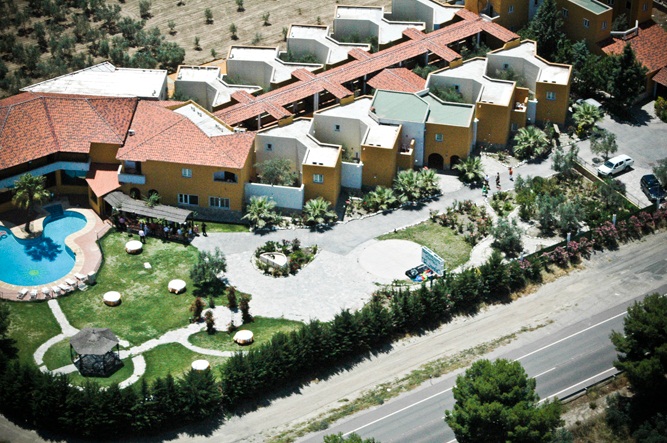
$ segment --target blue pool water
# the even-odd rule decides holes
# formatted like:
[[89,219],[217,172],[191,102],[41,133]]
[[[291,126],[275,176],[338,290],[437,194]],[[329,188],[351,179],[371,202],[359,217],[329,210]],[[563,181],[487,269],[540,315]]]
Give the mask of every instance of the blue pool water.
[[86,220],[83,215],[73,211],[65,211],[60,215],[54,215],[58,212],[56,208],[44,221],[44,230],[40,237],[33,239],[18,239],[6,228],[0,226],[0,280],[10,284],[22,286],[36,286],[51,283],[67,275],[73,268],[75,261],[74,253],[65,245],[64,241],[67,236],[82,229],[86,224]]

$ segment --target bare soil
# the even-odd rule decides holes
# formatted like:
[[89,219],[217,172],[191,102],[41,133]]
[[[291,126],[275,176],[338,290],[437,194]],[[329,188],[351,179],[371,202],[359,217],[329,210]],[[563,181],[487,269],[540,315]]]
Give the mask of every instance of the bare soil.
[[[245,12],[237,12],[236,0],[185,0],[185,6],[177,6],[177,0],[153,0],[151,9],[152,17],[146,21],[146,28],[157,26],[169,41],[176,42],[186,50],[185,64],[203,64],[218,58],[226,58],[231,45],[251,45],[257,33],[263,38],[257,46],[285,47],[282,31],[283,27],[289,28],[290,24],[316,24],[319,16],[322,24],[332,26],[335,9],[338,0],[301,1],[295,3],[288,0],[244,0]],[[390,10],[391,0],[347,0],[341,4],[364,6],[385,6],[386,10]],[[122,14],[139,20],[139,0],[128,0],[125,4],[121,3]],[[176,24],[176,35],[169,35],[168,20],[174,20]],[[211,9],[213,16],[213,23],[206,25],[205,12],[207,8]],[[236,24],[238,40],[232,40],[229,28],[232,23]],[[194,50],[194,40],[197,35],[200,39],[201,50]],[[269,12],[269,26],[264,26],[262,16]],[[216,51],[217,57],[211,56],[211,48]]]

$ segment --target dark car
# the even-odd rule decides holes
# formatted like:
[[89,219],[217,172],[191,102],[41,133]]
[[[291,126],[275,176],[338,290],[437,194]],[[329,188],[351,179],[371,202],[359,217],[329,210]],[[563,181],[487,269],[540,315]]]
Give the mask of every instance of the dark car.
[[666,197],[666,192],[663,188],[658,180],[655,175],[649,174],[642,177],[640,182],[642,190],[651,201],[662,201]]

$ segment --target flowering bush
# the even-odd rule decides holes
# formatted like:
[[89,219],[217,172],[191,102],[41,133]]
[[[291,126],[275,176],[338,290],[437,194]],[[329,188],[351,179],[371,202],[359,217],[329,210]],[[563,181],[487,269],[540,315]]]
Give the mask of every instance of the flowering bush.
[[595,238],[597,243],[598,239],[600,245],[611,249],[618,247],[618,233],[615,226],[609,221],[608,221],[603,224],[594,230]]

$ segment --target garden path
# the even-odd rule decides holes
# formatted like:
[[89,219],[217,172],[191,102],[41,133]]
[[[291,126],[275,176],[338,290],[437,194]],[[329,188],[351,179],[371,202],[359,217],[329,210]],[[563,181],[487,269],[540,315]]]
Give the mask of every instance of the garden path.
[[[134,369],[133,374],[127,379],[120,383],[120,387],[124,388],[138,381],[145,372],[146,368],[146,363],[142,353],[154,348],[163,344],[178,343],[190,350],[199,354],[223,357],[231,357],[236,351],[222,351],[204,348],[191,344],[188,339],[192,335],[206,329],[201,323],[194,323],[185,327],[170,331],[161,336],[120,352],[120,359],[132,357]],[[53,337],[38,347],[34,354],[35,360],[41,371],[47,372],[48,370],[44,364],[44,356],[50,347],[59,342],[80,332],[70,324],[56,299],[51,299],[48,304],[62,331],[61,333]],[[212,309],[206,309],[203,313],[210,310],[219,325],[225,325],[216,329],[226,331],[233,319],[235,325],[242,325],[242,316],[240,312],[233,312],[223,306],[218,306]],[[53,370],[53,373],[67,374],[76,372],[77,368],[73,363]],[[119,339],[120,346],[129,347],[130,343],[124,339]]]
[[[443,211],[455,201],[470,200],[480,205],[485,204],[481,189],[464,186],[454,174],[438,174],[443,195],[426,204],[338,224],[327,230],[319,231],[300,229],[281,230],[258,234],[250,233],[211,233],[206,237],[196,237],[192,244],[202,250],[212,250],[217,246],[224,252],[227,260],[227,279],[240,290],[252,294],[251,309],[253,315],[284,318],[301,321],[316,319],[324,321],[332,319],[342,309],[358,309],[368,300],[380,284],[387,284],[392,282],[365,271],[359,263],[359,256],[383,234],[420,223],[428,219],[430,210]],[[276,241],[298,238],[304,246],[318,244],[319,252],[315,260],[295,276],[277,279],[263,275],[255,270],[251,262],[254,250],[269,240]],[[482,155],[483,170],[493,179],[500,172],[502,190],[513,189],[513,183],[509,180],[508,167],[489,155]],[[547,177],[553,174],[550,159],[537,163],[525,163],[514,166],[514,175]],[[466,265],[473,265],[490,253],[488,247],[481,245]],[[490,193],[496,192],[493,185]]]

